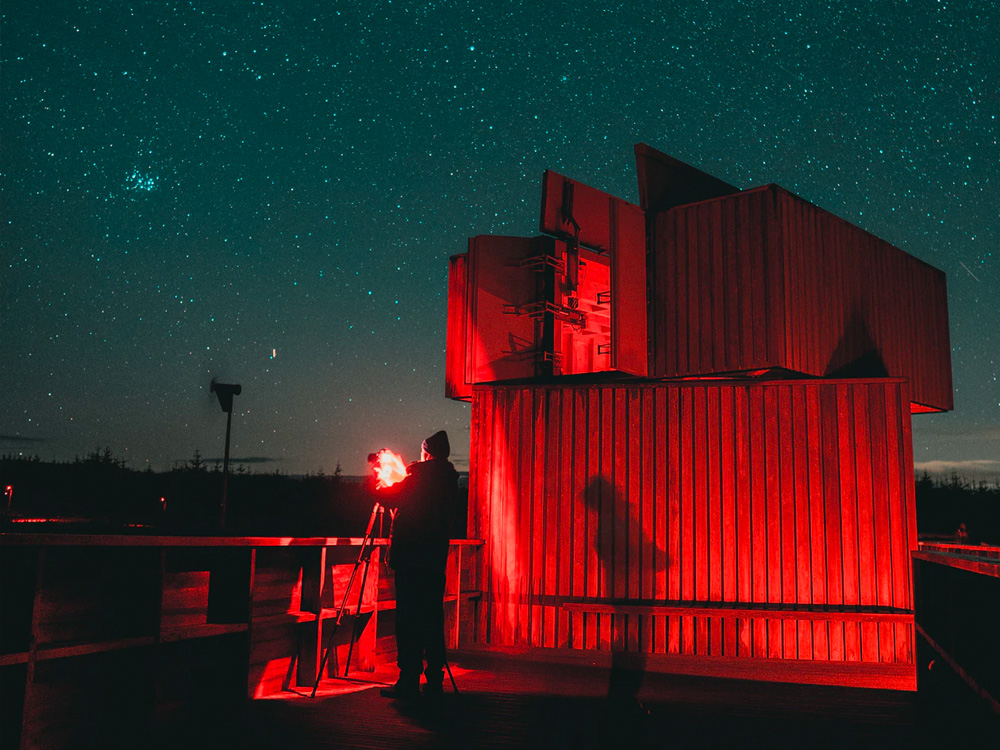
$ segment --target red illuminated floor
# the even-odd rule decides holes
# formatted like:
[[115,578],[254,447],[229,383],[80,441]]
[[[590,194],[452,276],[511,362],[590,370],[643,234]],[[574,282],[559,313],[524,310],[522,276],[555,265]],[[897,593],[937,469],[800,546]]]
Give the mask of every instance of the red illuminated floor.
[[[438,712],[423,700],[411,707],[380,697],[377,687],[325,680],[315,700],[293,693],[248,704],[242,713],[201,722],[188,722],[162,738],[164,746],[192,745],[226,747],[348,748],[695,747],[793,747],[797,748],[942,746],[960,738],[970,741],[989,729],[997,717],[942,699],[942,685],[930,694],[782,684],[655,674],[645,675],[639,694],[648,716],[627,705],[616,710],[607,704],[608,670],[577,665],[548,664],[494,656],[462,655],[453,666],[461,693],[446,692]],[[396,676],[388,669],[374,675],[389,682]]]

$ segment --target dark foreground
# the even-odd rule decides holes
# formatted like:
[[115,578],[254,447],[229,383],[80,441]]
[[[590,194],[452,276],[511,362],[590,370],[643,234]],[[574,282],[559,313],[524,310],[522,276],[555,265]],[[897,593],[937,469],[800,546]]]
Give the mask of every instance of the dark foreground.
[[[494,656],[466,655],[455,659],[454,671],[461,693],[446,692],[439,704],[425,698],[410,706],[380,697],[376,686],[325,681],[315,699],[288,692],[281,698],[255,701],[232,713],[189,717],[165,729],[158,739],[160,747],[318,748],[739,747],[837,748],[842,747],[940,747],[997,737],[1000,719],[962,693],[950,674],[930,673],[918,693],[765,683],[684,676],[646,674],[638,694],[641,704],[607,700],[609,670],[576,665],[548,664]],[[395,676],[389,670],[374,677],[389,681]]]

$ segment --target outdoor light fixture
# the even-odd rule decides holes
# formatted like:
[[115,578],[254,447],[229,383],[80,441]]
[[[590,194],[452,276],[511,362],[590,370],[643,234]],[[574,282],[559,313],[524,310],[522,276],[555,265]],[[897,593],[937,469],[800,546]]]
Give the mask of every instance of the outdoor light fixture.
[[220,515],[220,529],[225,527],[230,448],[231,421],[234,396],[240,395],[242,391],[241,385],[221,383],[217,382],[213,379],[210,384],[210,392],[215,393],[222,409],[227,415],[227,421],[224,456],[222,500]]

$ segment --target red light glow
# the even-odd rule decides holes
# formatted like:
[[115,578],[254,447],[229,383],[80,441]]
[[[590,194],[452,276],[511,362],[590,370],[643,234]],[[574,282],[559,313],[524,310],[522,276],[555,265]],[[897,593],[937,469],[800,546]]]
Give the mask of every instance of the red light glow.
[[401,456],[388,449],[384,448],[377,452],[373,465],[373,469],[377,478],[376,489],[379,489],[390,486],[404,479],[407,475],[406,467]]

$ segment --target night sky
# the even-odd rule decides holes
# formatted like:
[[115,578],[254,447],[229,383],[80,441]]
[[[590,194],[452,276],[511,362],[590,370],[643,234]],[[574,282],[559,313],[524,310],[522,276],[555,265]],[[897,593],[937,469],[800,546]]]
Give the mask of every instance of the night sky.
[[470,234],[536,234],[542,172],[547,167],[637,203],[633,144],[642,141],[742,188],[774,181],[948,273],[956,411],[913,418],[917,467],[1000,477],[1000,274],[999,13],[995,2],[650,2],[237,2],[233,0],[125,3],[6,0],[2,20],[2,261],[0,275],[0,452],[63,460],[108,446],[134,468],[166,469],[193,456],[221,457],[226,419],[208,388],[212,377],[242,384],[233,419],[233,455],[268,471],[362,473],[367,452],[386,445],[415,460],[423,436],[447,428],[459,469],[468,466],[468,406],[443,399],[448,255],[464,251]]

